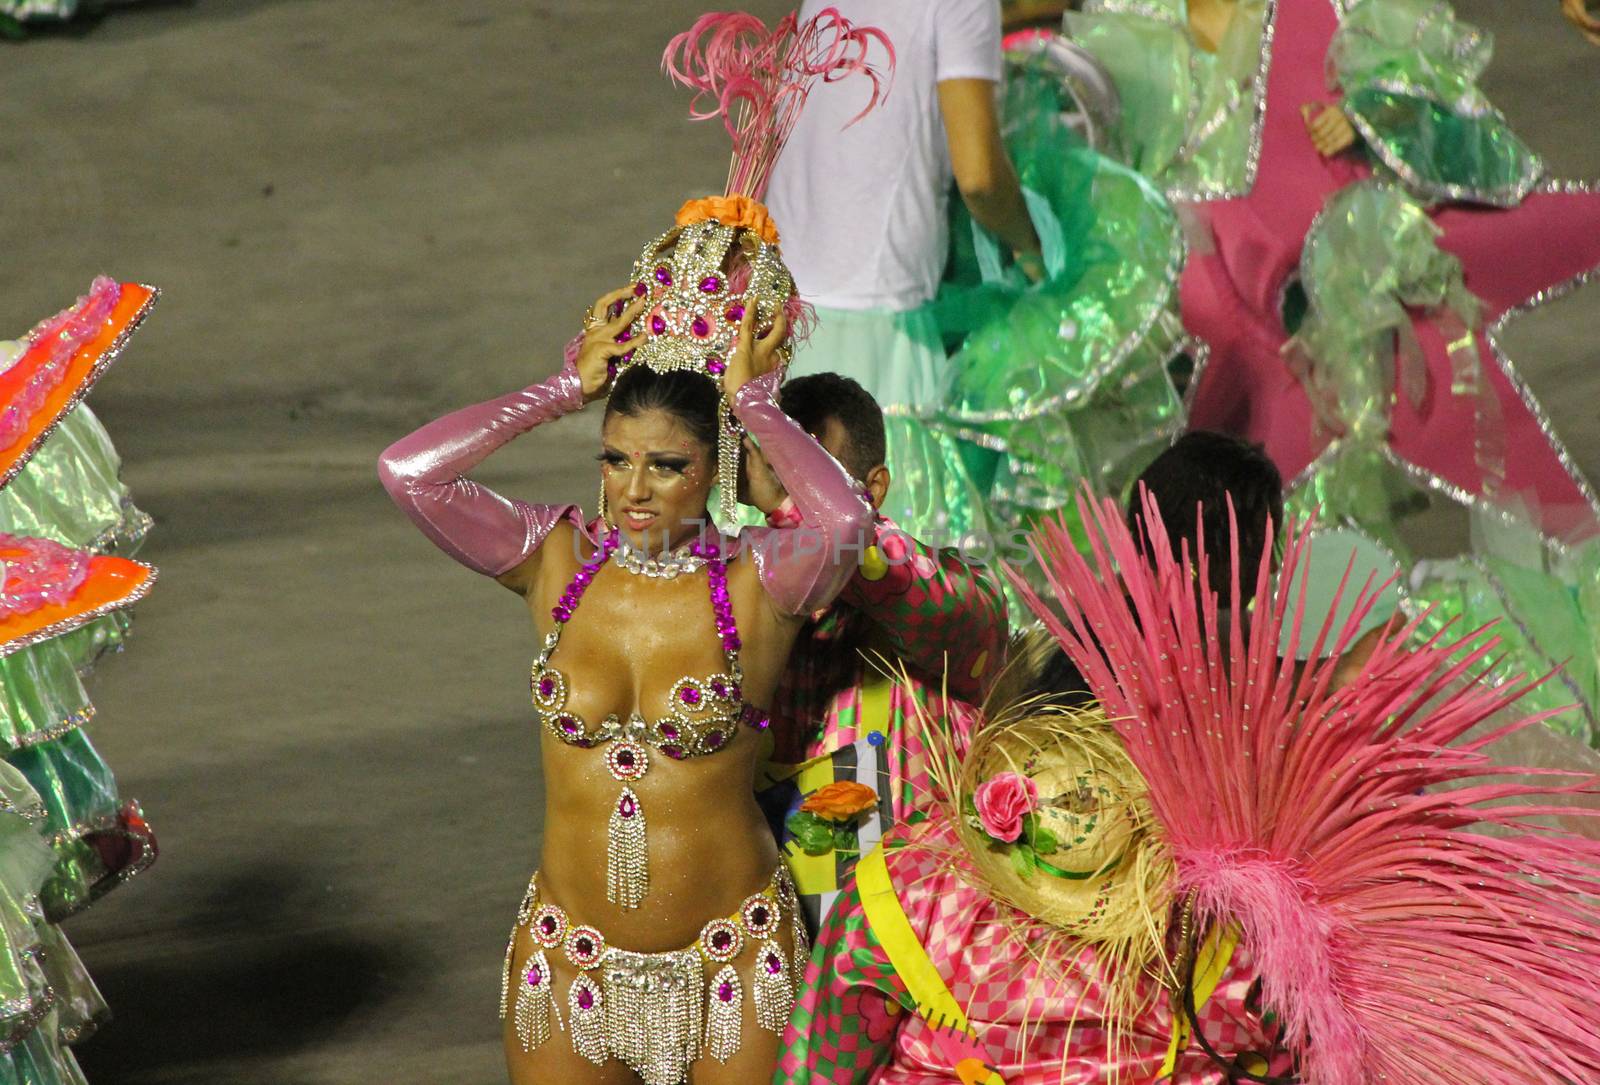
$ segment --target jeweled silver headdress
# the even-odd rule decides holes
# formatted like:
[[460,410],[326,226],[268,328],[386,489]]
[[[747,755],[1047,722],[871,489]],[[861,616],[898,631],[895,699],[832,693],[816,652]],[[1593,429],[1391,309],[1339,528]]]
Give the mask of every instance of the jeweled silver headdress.
[[[780,310],[799,312],[793,279],[782,261],[777,230],[761,200],[777,158],[816,77],[831,81],[858,72],[872,79],[872,94],[864,116],[882,97],[881,76],[866,58],[873,41],[883,44],[892,69],[894,50],[880,30],[856,27],[830,7],[802,24],[795,13],[785,16],[771,31],[756,17],[738,12],[708,14],[669,43],[662,63],[671,78],[698,91],[690,114],[696,119],[723,118],[735,146],[725,195],[687,202],[678,213],[674,227],[647,245],[634,265],[635,297],[650,297],[651,304],[620,338],[638,344],[616,360],[618,374],[640,363],[659,373],[687,370],[703,373],[722,390],[722,378],[750,297],[756,299],[755,328],[758,336],[769,331]],[[718,481],[723,519],[730,523],[737,514],[736,484],[742,434],[724,393],[719,404]]]

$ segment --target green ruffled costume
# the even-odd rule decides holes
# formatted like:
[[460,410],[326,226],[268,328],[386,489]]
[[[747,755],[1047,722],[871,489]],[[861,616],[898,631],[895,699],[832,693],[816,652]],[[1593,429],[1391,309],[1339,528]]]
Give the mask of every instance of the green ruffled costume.
[[134,2],[134,0],[0,0],[0,36],[22,36],[25,23],[54,23],[69,20],[79,15],[91,15],[109,7]]
[[[47,816],[42,830],[58,853],[58,863],[44,895],[48,913],[57,919],[82,909],[109,886],[99,853],[82,837],[115,827],[122,806],[112,774],[83,729],[95,712],[82,680],[105,651],[120,648],[131,619],[120,611],[73,632],[0,658],[0,739],[5,759],[22,772],[44,800]],[[69,412],[16,478],[0,492],[0,531],[47,538],[75,547],[130,557],[151,525],[148,517],[134,506],[118,477],[120,461],[102,425],[82,403]]]
[[1121,492],[1184,425],[1184,412],[1167,366],[1187,346],[1176,312],[1176,288],[1185,252],[1181,229],[1168,200],[1146,179],[1088,146],[1065,119],[1075,106],[1049,58],[1035,53],[1010,56],[1002,106],[1003,132],[1042,245],[1044,278],[1032,283],[1002,255],[1001,245],[953,201],[953,262],[933,307],[947,336],[961,344],[951,357],[952,382],[945,407],[936,418],[966,470],[986,495],[986,512],[999,554],[1018,559],[1013,543],[1041,517],[1076,508],[1072,498],[1084,480],[1100,492]]
[[[120,648],[130,620],[120,610],[69,633],[0,657],[0,883],[0,1085],[83,1085],[84,1079],[67,1045],[87,1037],[108,1013],[102,997],[55,922],[79,910],[139,866],[111,872],[87,834],[127,831],[128,825],[114,779],[82,728],[95,712],[81,681],[104,652]],[[127,555],[139,545],[151,523],[132,503],[118,476],[119,460],[104,429],[88,408],[80,404],[67,413],[19,473],[0,490],[0,532],[48,538],[77,548]],[[7,364],[23,349],[21,343],[0,343],[0,366]]]
[[1199,47],[1190,33],[1186,0],[1086,0],[1080,11],[1065,14],[1064,31],[1069,38],[1092,54],[1114,78],[1122,110],[1107,152],[1145,176],[1175,200],[1197,200],[1244,193],[1252,178],[1260,80],[1265,74],[1262,38],[1265,0],[1240,0],[1215,54]]
[[106,1014],[104,1002],[62,933],[45,919],[38,894],[55,864],[55,855],[40,836],[39,825],[46,817],[44,806],[20,772],[0,762],[0,1085],[81,1085],[85,1081],[67,1045],[87,1035]]
[[1424,201],[1460,201],[1512,207],[1525,197],[1545,172],[1543,162],[1515,135],[1506,119],[1483,96],[1476,83],[1489,64],[1493,45],[1490,35],[1457,20],[1448,5],[1426,0],[1364,0],[1348,9],[1327,56],[1343,92],[1342,109],[1360,135],[1372,163]]

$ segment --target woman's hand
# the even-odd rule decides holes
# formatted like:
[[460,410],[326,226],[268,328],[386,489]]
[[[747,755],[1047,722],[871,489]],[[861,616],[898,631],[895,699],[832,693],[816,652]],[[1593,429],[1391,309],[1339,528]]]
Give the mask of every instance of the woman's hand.
[[648,295],[636,298],[616,315],[611,316],[621,302],[633,295],[635,288],[631,285],[606,294],[598,299],[590,309],[575,366],[579,374],[585,403],[592,402],[604,394],[612,378],[611,362],[636,345],[627,341],[619,342],[617,337],[623,334],[648,303]]
[[759,299],[747,295],[744,299],[745,311],[740,323],[736,346],[728,362],[723,381],[724,392],[730,401],[744,384],[775,369],[784,357],[782,346],[787,330],[787,322],[782,306],[778,307],[770,330],[758,340],[754,338],[754,327]]
[[1354,146],[1357,140],[1357,135],[1349,119],[1337,105],[1308,103],[1300,108],[1306,128],[1315,149],[1323,158],[1330,158]]
[[739,479],[739,498],[742,503],[756,508],[764,513],[770,513],[779,508],[787,497],[787,491],[754,441],[747,436],[743,441],[744,452]]
[[1600,19],[1589,13],[1589,0],[1562,0],[1562,11],[1565,16],[1591,44],[1600,45]]

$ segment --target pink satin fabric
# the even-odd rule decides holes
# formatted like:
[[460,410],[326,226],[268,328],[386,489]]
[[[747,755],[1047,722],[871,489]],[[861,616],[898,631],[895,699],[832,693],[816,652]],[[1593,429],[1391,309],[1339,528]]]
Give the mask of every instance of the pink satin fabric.
[[[583,407],[581,383],[570,354],[560,374],[525,389],[448,414],[389,446],[379,460],[379,476],[392,499],[437,546],[467,567],[489,576],[503,575],[536,551],[557,523],[566,521],[593,539],[601,532],[598,523],[586,525],[577,505],[544,505],[508,499],[465,475],[514,437]],[[844,469],[807,433],[778,409],[772,398],[779,376],[775,372],[745,383],[731,405],[738,420],[757,441],[800,512],[805,527],[745,529],[739,543],[753,548],[764,586],[776,607],[788,614],[804,614],[830,603],[858,566],[854,551],[871,524],[872,510]]]

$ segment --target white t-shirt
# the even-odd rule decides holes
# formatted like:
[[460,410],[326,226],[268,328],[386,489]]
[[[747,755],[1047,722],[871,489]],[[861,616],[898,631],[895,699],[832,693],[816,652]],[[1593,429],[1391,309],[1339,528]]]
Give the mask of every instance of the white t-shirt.
[[[781,250],[802,295],[814,304],[829,308],[909,310],[933,297],[945,265],[948,245],[947,202],[953,173],[936,88],[940,81],[972,78],[999,81],[1002,74],[1000,0],[804,0],[802,20],[833,6],[854,24],[882,29],[894,47],[896,64],[890,92],[874,111],[847,129],[845,124],[870,101],[870,81],[856,75],[830,83],[815,80],[797,123],[776,164],[766,200],[781,234]],[[875,45],[869,55],[881,72],[889,70],[882,46]]]

